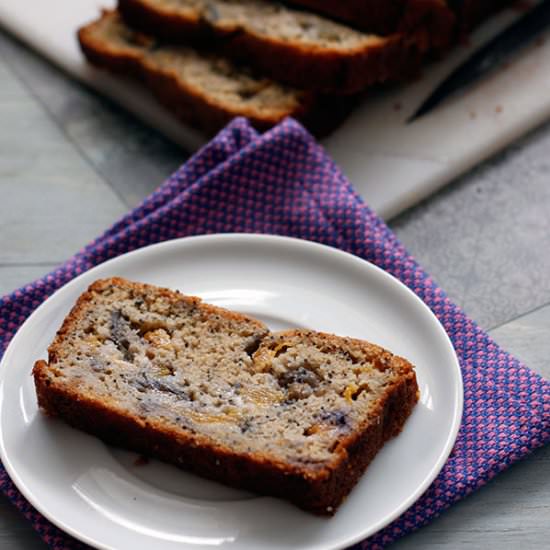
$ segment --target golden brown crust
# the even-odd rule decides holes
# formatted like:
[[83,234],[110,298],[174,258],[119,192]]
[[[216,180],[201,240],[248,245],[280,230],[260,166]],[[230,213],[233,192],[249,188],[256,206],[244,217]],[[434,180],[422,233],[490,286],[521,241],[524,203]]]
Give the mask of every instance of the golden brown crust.
[[[263,324],[247,316],[202,303],[199,298],[184,296],[176,292],[116,278],[95,281],[81,296],[62,325],[48,351],[48,362],[40,360],[35,363],[33,371],[39,406],[47,413],[63,419],[71,425],[96,436],[109,443],[160,459],[208,478],[217,480],[232,486],[287,499],[306,510],[323,515],[332,515],[347,495],[386,440],[399,433],[418,400],[418,388],[414,371],[410,363],[376,345],[356,339],[303,330],[269,333]],[[290,463],[261,452],[237,452],[189,428],[164,423],[160,417],[149,418],[133,414],[117,402],[116,396],[99,398],[68,384],[57,383],[55,365],[65,340],[96,295],[115,286],[122,286],[136,292],[146,292],[151,288],[172,303],[183,301],[208,314],[214,314],[240,322],[253,323],[264,337],[253,358],[281,343],[298,342],[321,347],[328,353],[337,350],[361,351],[379,370],[392,369],[397,375],[393,383],[388,385],[369,416],[355,430],[340,438],[334,452],[334,459],[320,464],[304,463]]]
[[379,37],[358,46],[345,49],[324,47],[304,46],[292,40],[265,37],[242,27],[232,29],[195,17],[173,12],[168,9],[159,9],[141,0],[119,0],[119,11],[131,26],[171,42],[187,42],[198,39],[217,40],[223,51],[238,59],[244,60],[268,76],[293,86],[329,93],[344,94],[356,93],[375,83],[403,80],[417,74],[426,48],[426,33],[424,28],[418,28],[414,32],[396,33],[386,37]]
[[142,55],[139,51],[119,50],[115,55],[107,48],[103,42],[98,39],[95,30],[101,23],[103,19],[112,16],[113,12],[108,10],[102,10],[101,18],[96,21],[90,23],[78,29],[77,36],[80,46],[87,59],[95,65],[107,68],[113,72],[120,74],[125,74],[135,77],[140,77],[142,71],[141,67]]

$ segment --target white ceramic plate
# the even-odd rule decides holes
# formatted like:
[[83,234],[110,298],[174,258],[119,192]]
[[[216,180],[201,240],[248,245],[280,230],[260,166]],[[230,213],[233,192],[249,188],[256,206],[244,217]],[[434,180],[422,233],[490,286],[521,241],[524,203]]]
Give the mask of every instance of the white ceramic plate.
[[[248,235],[216,235],[171,241],[138,250],[107,262],[87,272],[58,291],[29,318],[11,342],[0,367],[0,448],[2,461],[19,489],[42,514],[71,535],[101,549],[159,550],[216,547],[240,549],[341,549],[376,532],[409,507],[424,491],[442,468],[456,437],[462,413],[462,380],[456,356],[446,333],[429,309],[407,288],[385,272],[360,259],[328,247],[288,238]],[[316,518],[282,501],[233,490],[154,461],[146,465],[135,464],[136,455],[108,447],[100,441],[39,413],[30,371],[35,360],[46,356],[46,348],[77,297],[95,279],[115,275],[177,289],[210,302],[260,317],[273,328],[304,327],[372,340],[411,360],[416,366],[422,399],[399,436],[386,445],[333,519]]]

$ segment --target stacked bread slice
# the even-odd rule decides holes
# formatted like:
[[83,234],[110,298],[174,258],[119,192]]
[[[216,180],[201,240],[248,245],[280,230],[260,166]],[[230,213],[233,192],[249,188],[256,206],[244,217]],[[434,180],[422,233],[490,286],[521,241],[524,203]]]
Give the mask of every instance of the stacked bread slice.
[[84,53],[90,61],[108,70],[137,77],[179,118],[208,133],[213,133],[235,116],[246,116],[260,129],[268,128],[288,116],[297,117],[316,133],[329,131],[354,103],[352,97],[377,84],[404,80],[418,73],[423,60],[431,53],[444,51],[452,42],[457,28],[456,15],[445,0],[352,0],[348,2],[325,0],[296,0],[290,5],[264,0],[119,0],[117,11],[104,11],[100,18],[79,30],[79,40]]
[[289,116],[304,118],[315,108],[316,96],[310,92],[289,87],[252,72],[247,68],[238,66],[225,57],[209,51],[201,51],[192,47],[160,45],[151,37],[135,31],[128,27],[117,12],[105,11],[99,20],[88,25],[80,30],[79,37],[83,51],[90,61],[113,72],[133,76],[142,80],[162,103],[166,105],[177,117],[209,133],[214,132],[235,116],[246,116],[259,128],[266,128]]

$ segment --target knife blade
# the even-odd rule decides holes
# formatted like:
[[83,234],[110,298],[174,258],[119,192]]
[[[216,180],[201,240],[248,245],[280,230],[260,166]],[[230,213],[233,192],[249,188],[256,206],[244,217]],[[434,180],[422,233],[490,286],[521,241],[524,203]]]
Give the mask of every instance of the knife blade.
[[437,106],[450,97],[463,90],[469,85],[492,72],[504,62],[530,44],[550,25],[550,0],[545,0],[503,31],[474,53],[445,79],[420,106],[417,110],[406,122],[410,123],[431,111]]

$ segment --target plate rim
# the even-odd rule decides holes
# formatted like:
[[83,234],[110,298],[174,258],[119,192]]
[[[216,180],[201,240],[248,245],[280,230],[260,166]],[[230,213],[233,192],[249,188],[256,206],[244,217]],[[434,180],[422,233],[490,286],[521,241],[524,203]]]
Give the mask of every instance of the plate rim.
[[[0,362],[0,428],[2,424],[3,409],[2,400],[5,384],[5,366],[17,345],[23,328],[33,323],[35,319],[60,294],[80,285],[82,280],[93,276],[94,272],[105,269],[124,258],[142,255],[157,249],[184,246],[188,243],[227,240],[242,244],[238,241],[260,241],[285,244],[296,247],[308,248],[322,254],[335,255],[344,261],[352,262],[361,267],[373,270],[383,277],[391,279],[393,283],[401,287],[434,321],[453,358],[451,368],[455,382],[453,420],[438,459],[432,466],[429,473],[415,491],[389,514],[361,534],[349,536],[335,545],[316,546],[316,550],[337,550],[345,548],[372,536],[391,523],[413,505],[429,487],[442,470],[455,444],[462,421],[464,400],[463,378],[458,356],[450,338],[439,319],[427,304],[411,289],[396,277],[373,263],[353,254],[325,244],[294,237],[256,233],[213,233],[202,235],[196,235],[171,239],[141,247],[114,257],[92,267],[66,283],[56,290],[34,310],[19,328],[9,343]],[[16,468],[8,457],[3,434],[0,429],[0,460],[13,483],[21,493],[36,510],[49,521],[67,534],[95,548],[103,550],[118,550],[87,535],[51,514],[40,503],[34,492],[19,476]]]

